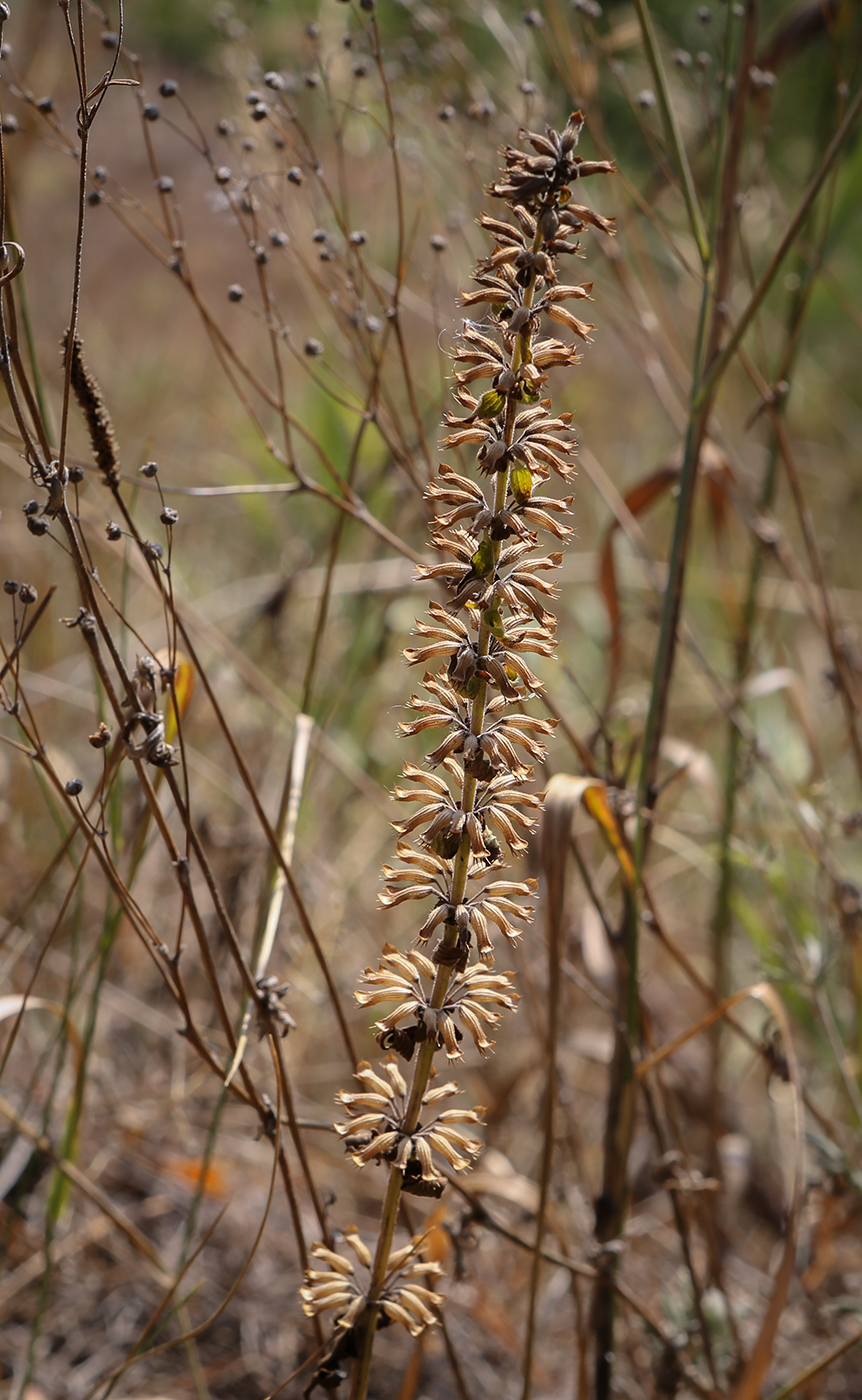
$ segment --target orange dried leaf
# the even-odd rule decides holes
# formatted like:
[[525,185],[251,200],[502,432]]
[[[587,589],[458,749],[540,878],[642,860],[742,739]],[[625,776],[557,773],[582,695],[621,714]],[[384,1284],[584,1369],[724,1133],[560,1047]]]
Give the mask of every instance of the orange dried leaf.
[[170,1158],[163,1163],[163,1169],[168,1175],[197,1189],[200,1183],[203,1194],[212,1198],[224,1198],[228,1193],[227,1180],[221,1168],[213,1162],[205,1163],[202,1157]]

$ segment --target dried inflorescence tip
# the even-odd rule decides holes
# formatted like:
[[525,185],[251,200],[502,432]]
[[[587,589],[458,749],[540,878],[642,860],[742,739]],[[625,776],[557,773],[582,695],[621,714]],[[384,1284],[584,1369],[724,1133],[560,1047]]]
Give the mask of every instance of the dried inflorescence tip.
[[111,417],[100,386],[87,366],[83,356],[83,345],[79,335],[68,332],[63,340],[64,367],[68,361],[71,342],[71,387],[86,422],[96,464],[107,485],[113,488],[119,483],[120,467],[119,449]]
[[[409,665],[428,667],[401,730],[406,737],[442,730],[423,767],[408,762],[393,798],[417,809],[393,824],[400,837],[397,867],[384,866],[384,908],[419,901],[431,904],[413,931],[423,950],[384,947],[378,968],[367,968],[355,997],[365,1009],[392,1002],[393,1008],[373,1025],[379,1044],[413,1066],[410,1084],[393,1056],[377,1071],[363,1061],[356,1071],[361,1088],[337,1095],[348,1120],[335,1126],[355,1164],[387,1163],[391,1181],[367,1288],[356,1283],[353,1263],[332,1254],[329,1275],[311,1271],[303,1295],[307,1310],[337,1309],[339,1329],[317,1383],[332,1385],[337,1357],[362,1357],[354,1394],[365,1397],[371,1341],[382,1316],[396,1317],[418,1331],[430,1318],[393,1291],[392,1270],[405,1253],[390,1254],[399,1194],[440,1195],[446,1168],[460,1172],[472,1163],[481,1145],[455,1125],[481,1122],[479,1109],[439,1109],[440,1102],[459,1092],[455,1083],[435,1084],[434,1056],[460,1059],[466,1046],[486,1056],[494,1045],[487,1032],[518,1005],[511,974],[494,972],[494,937],[514,945],[532,914],[536,882],[501,879],[505,848],[518,857],[535,829],[542,797],[529,787],[555,722],[521,713],[521,705],[544,689],[525,657],[550,657],[556,647],[553,602],[563,553],[538,547],[541,533],[563,546],[573,533],[565,519],[573,498],[536,494],[536,488],[554,476],[570,481],[575,442],[570,413],[555,414],[545,390],[550,369],[575,367],[594,326],[571,312],[567,303],[591,300],[592,284],[561,281],[556,270],[560,257],[583,255],[577,237],[588,225],[608,235],[613,223],[571,199],[573,182],[615,169],[610,161],[587,161],[575,154],[584,116],[576,111],[561,131],[520,132],[529,149],[504,148],[505,172],[488,192],[508,205],[508,219],[484,214],[478,222],[495,243],[474,274],[477,289],[461,296],[461,306],[482,309],[484,321],[465,320],[454,351],[454,398],[461,412],[446,413],[443,449],[473,448],[478,481],[444,463],[426,493],[437,512],[430,534],[440,561],[419,568],[418,577],[439,589],[404,656]],[[548,321],[577,337],[571,343],[549,333]],[[364,1264],[356,1240],[347,1240]]]

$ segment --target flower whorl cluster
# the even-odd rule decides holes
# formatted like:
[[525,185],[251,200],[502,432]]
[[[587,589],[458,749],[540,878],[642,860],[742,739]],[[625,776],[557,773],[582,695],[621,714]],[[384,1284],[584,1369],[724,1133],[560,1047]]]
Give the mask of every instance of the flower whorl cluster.
[[[554,415],[544,392],[549,369],[576,365],[580,351],[545,330],[545,317],[586,342],[593,327],[573,314],[565,303],[590,299],[591,285],[559,282],[557,261],[582,252],[575,236],[588,224],[611,234],[612,223],[572,200],[572,184],[588,175],[613,172],[612,162],[582,160],[574,154],[584,117],[577,111],[562,131],[520,132],[531,151],[504,148],[505,172],[488,192],[508,206],[509,220],[483,215],[478,222],[494,239],[494,249],[475,271],[476,290],[462,295],[461,306],[486,310],[482,323],[465,320],[455,348],[454,397],[463,413],[446,413],[443,448],[475,448],[478,483],[443,463],[427,494],[437,510],[430,537],[443,562],[420,568],[419,575],[443,590],[404,656],[411,666],[435,663],[409,704],[416,717],[400,726],[405,736],[444,730],[423,769],[408,763],[394,799],[419,808],[393,825],[400,836],[397,867],[384,866],[386,908],[416,899],[432,903],[416,934],[422,944],[438,935],[433,951],[402,953],[387,943],[378,969],[367,969],[356,999],[365,1007],[391,1001],[395,1008],[375,1024],[381,1047],[415,1064],[409,1088],[393,1058],[384,1065],[385,1079],[363,1062],[356,1073],[363,1090],[338,1096],[351,1121],[337,1127],[358,1166],[377,1160],[390,1164],[390,1185],[368,1299],[379,1325],[398,1194],[439,1195],[445,1183],[438,1162],[460,1171],[480,1148],[455,1130],[452,1122],[479,1122],[478,1110],[436,1110],[457,1086],[429,1087],[438,1050],[449,1060],[460,1058],[464,1027],[482,1055],[493,1046],[485,1031],[517,1003],[510,973],[493,973],[492,924],[510,944],[520,937],[516,922],[530,920],[535,881],[500,880],[504,845],[517,857],[536,826],[542,797],[527,788],[554,722],[521,714],[518,706],[543,689],[524,657],[552,655],[557,621],[545,603],[557,595],[551,578],[563,555],[538,548],[541,533],[563,544],[573,532],[564,520],[572,501],[536,493],[553,474],[570,481],[574,443],[570,414]],[[484,379],[491,382],[481,393],[472,387]]]

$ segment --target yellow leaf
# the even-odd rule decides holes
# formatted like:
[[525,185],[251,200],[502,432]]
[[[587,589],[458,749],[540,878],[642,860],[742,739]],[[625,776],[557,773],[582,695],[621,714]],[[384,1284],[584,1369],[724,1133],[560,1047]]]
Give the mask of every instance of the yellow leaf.
[[[176,652],[173,657],[174,674],[173,689],[173,696],[166,715],[165,734],[166,742],[172,743],[177,733],[178,721],[184,718],[194,693],[196,678],[194,667],[188,658],[181,652]],[[172,663],[172,657],[166,648],[156,653],[155,659],[160,667],[168,670]]]

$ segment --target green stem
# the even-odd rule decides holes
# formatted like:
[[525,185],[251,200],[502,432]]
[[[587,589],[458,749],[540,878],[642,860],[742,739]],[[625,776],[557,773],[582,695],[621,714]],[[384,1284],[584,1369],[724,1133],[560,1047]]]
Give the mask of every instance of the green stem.
[[[694,368],[690,416],[686,435],[675,523],[670,555],[645,733],[638,791],[638,821],[635,845],[635,867],[640,879],[648,836],[649,813],[654,801],[653,784],[658,747],[662,730],[672,669],[685,569],[688,539],[695,493],[700,452],[711,402],[698,407],[700,400],[699,380],[706,337],[707,316],[710,300],[710,285],[704,279],[694,351]],[[627,947],[627,956],[632,957],[632,949]]]
[[702,264],[706,268],[710,257],[710,247],[689,164],[671,102],[666,78],[660,56],[656,37],[646,0],[635,0],[635,8],[640,25],[647,57],[652,73],[666,137],[672,150],[691,228]]

